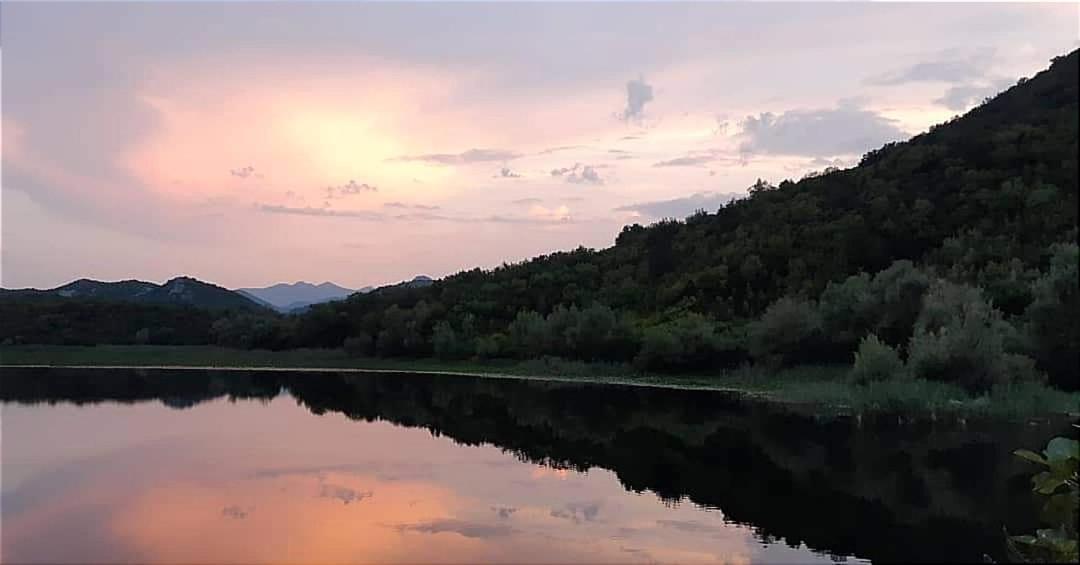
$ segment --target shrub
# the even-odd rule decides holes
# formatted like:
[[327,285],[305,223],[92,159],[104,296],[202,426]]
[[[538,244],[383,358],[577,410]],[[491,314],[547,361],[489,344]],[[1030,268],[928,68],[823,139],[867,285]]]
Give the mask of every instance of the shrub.
[[785,297],[780,299],[769,306],[759,320],[751,324],[749,330],[750,353],[755,358],[774,365],[787,366],[803,362],[812,362],[817,360],[814,350],[822,345],[822,318],[813,302]]
[[865,384],[869,382],[890,380],[903,377],[906,373],[904,364],[896,350],[884,343],[874,333],[863,338],[854,357],[854,362],[850,376],[852,381],[858,384]]
[[914,376],[925,379],[956,382],[969,391],[979,393],[989,390],[993,385],[1036,378],[1037,376],[1030,361],[1019,355],[1008,352],[1005,346],[1007,340],[1015,331],[983,297],[979,289],[946,282],[939,282],[926,294],[909,347],[908,365]]
[[1076,314],[1080,309],[1080,293],[1078,289],[1078,263],[1080,259],[1080,251],[1075,243],[1054,245],[1051,249],[1052,257],[1049,271],[1033,283],[1032,292],[1034,299],[1025,314],[1028,321],[1027,332],[1034,344],[1034,355],[1040,368],[1049,373],[1052,384],[1067,390],[1080,390],[1080,380],[1077,373],[1080,366],[1080,319]]

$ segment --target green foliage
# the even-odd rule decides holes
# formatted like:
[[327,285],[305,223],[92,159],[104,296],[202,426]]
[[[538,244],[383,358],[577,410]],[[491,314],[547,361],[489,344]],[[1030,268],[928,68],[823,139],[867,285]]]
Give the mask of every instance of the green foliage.
[[770,305],[759,320],[751,324],[749,330],[750,353],[755,358],[776,366],[787,366],[812,360],[813,349],[821,344],[823,325],[821,317],[815,304],[809,301],[785,297]]
[[1077,369],[1080,364],[1080,319],[1075,313],[1080,312],[1080,294],[1078,290],[1080,251],[1076,243],[1055,244],[1050,249],[1051,257],[1049,270],[1036,280],[1032,286],[1033,301],[1025,313],[1029,323],[1028,330],[1039,366],[1050,374],[1052,383],[1065,388],[1077,389]]
[[896,350],[879,340],[876,335],[870,334],[863,339],[855,355],[854,364],[850,376],[851,381],[858,384],[902,378],[907,375],[904,364]]
[[1006,350],[1006,341],[1016,332],[1002,317],[1001,313],[985,300],[978,289],[943,281],[934,285],[925,297],[908,349],[908,365],[914,376],[925,379],[957,382],[971,392],[984,392],[997,384],[1039,379],[1031,360]]
[[1049,528],[1038,529],[1034,535],[1010,536],[1010,546],[1016,556],[1022,561],[1075,563],[1080,557],[1078,553],[1077,510],[1080,504],[1080,441],[1063,437],[1056,437],[1051,440],[1040,454],[1024,449],[1015,450],[1014,455],[1046,468],[1032,477],[1033,492],[1046,498],[1042,508],[1041,519]]

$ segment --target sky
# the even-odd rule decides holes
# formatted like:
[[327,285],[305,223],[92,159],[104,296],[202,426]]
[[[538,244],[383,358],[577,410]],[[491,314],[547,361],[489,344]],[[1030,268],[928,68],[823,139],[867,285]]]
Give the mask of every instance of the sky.
[[775,183],[833,166],[852,166],[867,150],[915,135],[1048,66],[1050,59],[1078,47],[1078,4],[650,3],[182,3],[4,2],[0,16],[0,114],[2,160],[0,284],[8,288],[57,286],[78,278],[164,280],[184,274],[233,288],[306,280],[356,288],[515,262],[552,251],[612,245],[622,226],[714,209],[745,192],[758,177]]

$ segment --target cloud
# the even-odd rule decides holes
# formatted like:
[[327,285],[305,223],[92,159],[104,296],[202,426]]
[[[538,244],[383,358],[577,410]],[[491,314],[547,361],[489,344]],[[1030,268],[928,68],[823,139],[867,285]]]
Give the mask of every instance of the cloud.
[[545,217],[529,216],[510,216],[494,215],[478,217],[456,216],[435,214],[425,211],[394,215],[388,215],[383,213],[363,210],[339,210],[327,207],[320,208],[308,207],[295,207],[267,204],[258,204],[257,209],[263,213],[320,217],[328,217],[349,218],[365,221],[377,222],[394,221],[437,221],[466,224],[481,223],[526,224],[542,225],[576,223],[573,218],[554,215]]
[[300,207],[294,207],[279,205],[262,204],[257,206],[261,212],[276,214],[285,214],[330,217],[347,217],[367,220],[372,221],[381,221],[387,219],[382,213],[360,210],[337,210],[326,208]]
[[326,187],[326,199],[330,200],[363,193],[372,192],[376,192],[379,190],[376,186],[365,183],[357,183],[353,180],[349,180],[347,184],[336,186],[330,186]]
[[643,115],[645,105],[654,99],[653,87],[645,82],[643,77],[627,82],[626,87],[627,97],[626,106],[621,115],[622,120],[627,121],[640,119]]
[[429,211],[440,210],[442,207],[435,205],[409,204],[394,201],[396,202],[388,202],[383,204],[383,208],[408,209]]
[[511,201],[512,204],[522,205],[526,205],[539,204],[543,202],[543,200],[539,198],[534,198],[530,197],[528,198],[523,198]]
[[960,55],[954,52],[947,52],[939,55],[939,59],[917,63],[906,68],[867,79],[866,83],[874,85],[896,85],[914,82],[937,82],[962,83],[978,79],[984,76],[992,61],[994,54],[993,49],[983,49],[967,55]]
[[521,175],[513,171],[508,167],[502,167],[498,173],[493,178],[521,178]]
[[470,149],[464,152],[455,154],[442,153],[438,154],[426,154],[411,156],[404,156],[393,159],[399,161],[423,161],[446,165],[463,164],[498,161],[507,161],[515,159],[522,155],[513,151],[494,149]]
[[370,498],[373,494],[370,490],[364,491],[360,491],[347,487],[329,484],[320,484],[319,498],[328,498],[342,501],[346,505],[351,503],[360,501],[366,498]]
[[674,167],[701,166],[712,161],[716,160],[717,156],[716,152],[701,152],[699,153],[689,154],[685,156],[662,161],[653,164],[652,167]]
[[255,171],[254,167],[249,165],[238,169],[231,169],[229,173],[233,176],[241,178],[247,178],[254,175]]
[[964,111],[980,103],[985,99],[996,95],[1010,86],[1014,83],[1014,79],[999,79],[987,84],[966,84],[953,86],[947,89],[941,98],[935,99],[934,103],[955,111]]
[[577,523],[584,521],[591,522],[595,520],[599,513],[601,505],[599,502],[572,502],[559,509],[554,509],[549,513],[553,517],[567,519]]
[[741,124],[742,129],[740,151],[745,154],[758,153],[787,155],[830,156],[849,154],[860,154],[889,142],[905,138],[907,134],[891,120],[871,110],[865,109],[850,101],[846,101],[831,109],[803,110],[791,110],[778,115],[768,112],[746,118]]
[[253,509],[252,507],[245,509],[237,505],[231,505],[222,509],[221,514],[226,517],[234,519],[245,519]]
[[544,155],[567,150],[577,149],[585,147],[581,145],[568,145],[564,146],[559,146],[545,149],[538,152],[537,155]]
[[566,167],[553,169],[550,174],[552,176],[564,178],[566,182],[577,184],[603,184],[604,181],[596,170],[599,166],[584,165],[580,163],[575,163],[574,167]]
[[494,506],[490,509],[501,519],[507,519],[518,510],[516,507],[500,506]]
[[402,524],[394,526],[399,532],[413,532],[434,534],[446,532],[452,532],[468,538],[475,538],[479,539],[506,536],[512,534],[515,530],[505,525],[498,524],[492,525],[455,519],[442,519],[414,524]]
[[656,524],[662,527],[670,528],[689,533],[708,534],[716,534],[725,531],[725,527],[721,525],[712,525],[693,520],[657,520]]
[[731,201],[746,196],[744,194],[706,192],[699,192],[687,197],[634,204],[618,207],[613,210],[620,212],[632,212],[645,217],[657,219],[664,218],[684,218],[699,210],[714,212]]
[[571,220],[569,208],[564,205],[554,208],[547,208],[538,204],[535,204],[530,207],[528,214],[530,217],[539,220],[546,220],[563,222]]

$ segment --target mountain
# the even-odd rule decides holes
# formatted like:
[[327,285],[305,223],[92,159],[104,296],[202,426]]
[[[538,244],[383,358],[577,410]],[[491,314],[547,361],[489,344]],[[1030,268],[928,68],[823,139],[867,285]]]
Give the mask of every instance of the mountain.
[[325,282],[317,285],[306,282],[300,281],[292,284],[281,283],[261,288],[241,288],[236,291],[258,302],[282,312],[288,312],[304,308],[313,304],[342,299],[357,291],[345,288],[329,282]]
[[107,282],[88,279],[80,279],[53,289],[44,290],[30,289],[0,290],[0,297],[28,300],[67,299],[75,301],[126,302],[141,304],[166,305],[185,305],[208,309],[228,309],[251,310],[261,309],[259,304],[242,295],[219,286],[189,277],[176,277],[160,285],[146,281],[130,280]]

